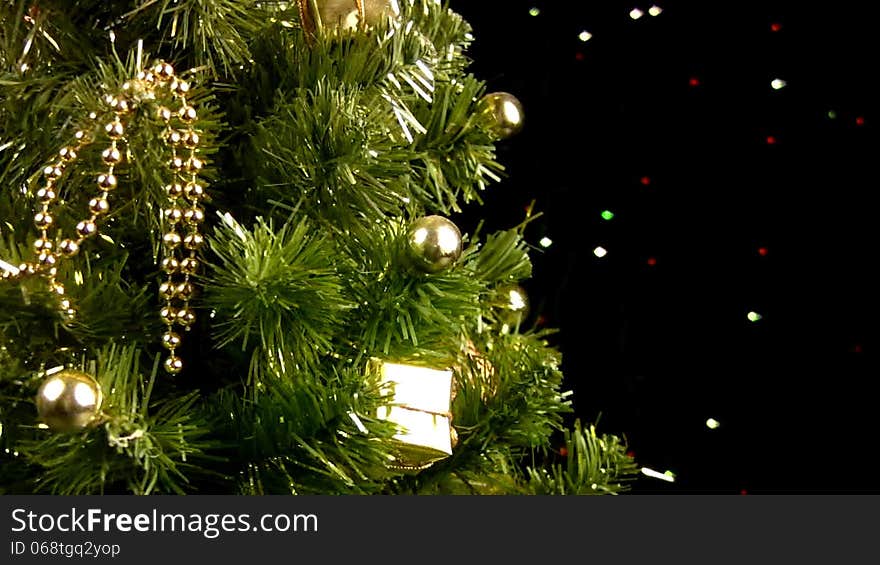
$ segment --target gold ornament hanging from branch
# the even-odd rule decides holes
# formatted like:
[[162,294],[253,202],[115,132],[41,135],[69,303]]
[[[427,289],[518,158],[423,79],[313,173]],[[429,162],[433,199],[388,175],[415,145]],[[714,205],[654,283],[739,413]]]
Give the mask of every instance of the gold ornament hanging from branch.
[[346,31],[355,30],[360,27],[360,22],[364,22],[364,4],[363,0],[318,0],[316,3],[320,17],[321,24],[325,30],[333,30]]
[[[313,39],[317,31],[317,21],[319,21],[322,29],[331,33],[346,32],[377,26],[386,19],[398,17],[400,11],[397,0],[298,0],[298,6],[303,29],[307,36]],[[317,11],[316,15],[313,10]]]
[[38,417],[43,425],[56,432],[76,432],[98,423],[103,397],[100,385],[94,378],[86,373],[70,370],[62,370],[48,376],[39,388],[36,399]]
[[431,215],[416,219],[411,225],[407,233],[407,249],[410,260],[420,270],[427,273],[437,273],[448,269],[460,258],[462,251],[462,238],[460,230],[453,222],[446,218],[438,215]]
[[520,132],[523,128],[524,116],[522,105],[516,97],[506,92],[494,92],[484,96],[478,103],[477,114],[483,125],[496,139],[506,139]]

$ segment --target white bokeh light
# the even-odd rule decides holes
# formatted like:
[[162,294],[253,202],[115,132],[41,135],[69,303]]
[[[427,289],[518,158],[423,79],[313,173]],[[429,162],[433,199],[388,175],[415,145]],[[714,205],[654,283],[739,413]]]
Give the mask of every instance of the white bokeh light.
[[85,383],[79,382],[74,387],[73,395],[77,404],[82,407],[86,407],[95,406],[97,403],[97,397],[92,387]]
[[632,9],[629,13],[630,17],[634,20],[637,20],[641,18],[644,14],[644,12],[640,9],[636,7]]
[[65,385],[64,381],[59,378],[54,378],[45,384],[43,388],[42,395],[45,400],[52,402],[58,399],[64,391]]
[[[455,252],[458,248],[460,244],[460,239],[458,233],[453,229],[447,226],[441,226],[437,231],[437,239],[439,247],[444,254],[449,254]],[[416,236],[418,239],[418,230]]]
[[427,239],[428,234],[428,230],[425,228],[419,228],[414,232],[413,237],[413,243],[420,245]]
[[21,272],[18,268],[13,265],[2,260],[0,260],[0,269],[4,270],[14,276],[16,276]]
[[519,124],[522,118],[520,111],[516,104],[509,100],[504,102],[502,110],[507,121],[511,124]]
[[526,306],[526,302],[524,296],[517,290],[510,290],[509,295],[509,305],[510,309],[516,311],[523,310]]
[[674,482],[675,480],[674,474],[668,471],[664,473],[661,473],[647,467],[642,467],[641,470],[642,474],[654,478],[662,480],[668,482]]

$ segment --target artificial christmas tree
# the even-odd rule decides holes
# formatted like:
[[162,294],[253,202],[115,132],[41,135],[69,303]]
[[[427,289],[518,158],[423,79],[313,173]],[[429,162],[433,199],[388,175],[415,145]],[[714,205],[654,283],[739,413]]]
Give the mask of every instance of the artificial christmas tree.
[[[126,2],[6,0],[0,8],[0,89],[0,261],[0,493],[279,493],[310,494],[383,493],[569,494],[622,492],[637,468],[619,439],[567,421],[571,414],[557,351],[547,342],[548,332],[525,328],[526,296],[517,284],[531,275],[524,225],[487,236],[456,225],[454,216],[502,176],[494,145],[521,129],[524,109],[507,93],[485,94],[486,84],[467,73],[470,26],[446,5],[432,0],[256,2],[233,0],[130,1]],[[567,456],[553,453],[563,440]]]

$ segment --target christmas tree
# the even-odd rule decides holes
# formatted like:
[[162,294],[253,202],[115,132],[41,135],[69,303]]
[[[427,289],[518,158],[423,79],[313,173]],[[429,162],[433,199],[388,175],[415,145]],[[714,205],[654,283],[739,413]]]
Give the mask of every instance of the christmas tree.
[[306,0],[287,2],[228,0],[5,0],[0,7],[0,218],[0,493],[457,494],[583,494],[624,492],[637,469],[621,439],[575,420],[550,331],[526,325],[528,300],[520,284],[531,276],[526,215],[521,224],[496,233],[454,223],[466,206],[479,206],[482,192],[504,180],[495,150],[522,127],[523,111],[514,95],[493,91],[469,72],[470,25],[443,2],[428,0]]

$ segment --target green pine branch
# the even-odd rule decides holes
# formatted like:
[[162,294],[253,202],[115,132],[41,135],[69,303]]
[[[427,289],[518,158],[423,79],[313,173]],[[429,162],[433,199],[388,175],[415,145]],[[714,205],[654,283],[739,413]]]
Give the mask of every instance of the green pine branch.
[[231,444],[238,448],[233,457],[246,477],[239,487],[248,494],[362,494],[380,491],[389,476],[387,465],[391,454],[388,440],[396,428],[375,418],[381,398],[376,387],[364,380],[363,366],[325,366],[323,373],[291,372],[267,380],[260,388],[260,393],[250,399],[224,390],[213,402],[219,428],[232,439]]
[[565,460],[540,467],[534,466],[527,469],[528,479],[526,489],[529,494],[542,495],[583,495],[620,494],[629,490],[631,483],[639,473],[639,468],[631,456],[627,455],[627,449],[619,437],[608,434],[598,434],[595,425],[585,428],[578,419],[574,424],[573,428],[564,432],[566,454],[560,458]]
[[262,8],[263,3],[247,2],[240,0],[138,0],[135,6],[120,19],[121,27],[153,33],[161,43],[166,44],[170,53],[184,53],[188,55],[186,62],[192,68],[204,69],[213,77],[231,76],[242,66],[252,62],[249,44],[264,26],[266,20],[274,15],[274,10]]
[[199,419],[193,408],[198,398],[197,392],[167,397],[157,404],[152,395],[159,368],[158,358],[147,374],[140,367],[140,350],[136,345],[112,346],[103,349],[97,361],[89,364],[89,373],[94,375],[104,392],[103,421],[93,427],[74,433],[61,433],[38,429],[34,420],[31,426],[30,439],[22,442],[19,450],[26,461],[41,468],[43,472],[34,479],[34,489],[38,492],[67,495],[131,492],[136,494],[169,493],[181,494],[190,490],[189,483],[205,471],[214,442],[205,438],[209,431],[208,422]]
[[[351,314],[349,321],[358,354],[362,356],[407,357],[418,354],[424,356],[430,352],[447,352],[434,355],[436,363],[454,357],[461,329],[477,321],[480,313],[479,297],[485,285],[465,268],[454,267],[441,273],[425,274],[414,267],[408,255],[406,236],[407,225],[394,221],[387,221],[357,232],[355,237],[339,237],[341,250],[350,260],[347,264],[344,279],[347,284],[346,292],[358,306]],[[465,249],[465,257],[471,252]]]
[[275,367],[282,374],[316,366],[330,351],[333,338],[343,327],[346,311],[354,306],[342,294],[342,282],[335,266],[335,251],[330,241],[307,220],[291,221],[276,229],[271,222],[259,220],[248,231],[227,214],[210,239],[212,251],[216,258],[207,281],[204,305],[214,311],[218,321],[215,326],[215,337],[218,348],[232,345],[251,352],[251,376],[257,381],[267,367]]

